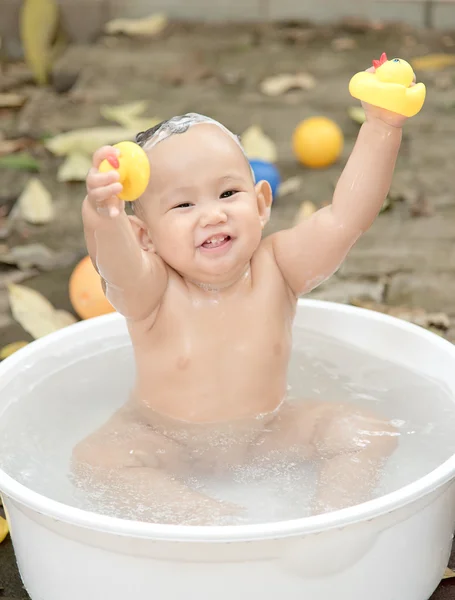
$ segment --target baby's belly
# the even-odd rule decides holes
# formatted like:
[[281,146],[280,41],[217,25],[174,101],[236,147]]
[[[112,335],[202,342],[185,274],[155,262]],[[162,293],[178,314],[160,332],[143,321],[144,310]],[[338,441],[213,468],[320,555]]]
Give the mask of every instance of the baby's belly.
[[228,363],[207,361],[189,365],[187,369],[179,368],[170,369],[161,359],[144,365],[138,365],[135,396],[145,412],[148,410],[172,419],[189,423],[218,423],[252,418],[273,413],[282,403],[286,394],[287,361],[275,361],[271,364],[256,364],[249,367],[232,360]]

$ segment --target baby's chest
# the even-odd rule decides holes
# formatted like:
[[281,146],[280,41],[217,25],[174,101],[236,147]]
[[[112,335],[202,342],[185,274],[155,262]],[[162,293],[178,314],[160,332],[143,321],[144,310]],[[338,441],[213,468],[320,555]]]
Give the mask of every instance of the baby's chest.
[[274,314],[264,306],[250,306],[246,305],[237,307],[218,306],[201,309],[189,310],[173,319],[172,324],[163,328],[167,333],[162,335],[162,349],[179,358],[181,364],[188,361],[202,363],[215,360],[219,362],[229,359],[230,363],[246,361],[263,363],[278,357],[286,358],[291,344],[290,326],[289,317],[279,311]]

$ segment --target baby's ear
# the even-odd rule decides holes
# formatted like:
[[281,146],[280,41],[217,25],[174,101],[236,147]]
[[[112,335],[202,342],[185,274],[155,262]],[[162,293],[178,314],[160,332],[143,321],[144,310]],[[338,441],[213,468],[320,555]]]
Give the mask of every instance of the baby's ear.
[[259,216],[263,229],[268,222],[270,218],[272,201],[272,192],[270,184],[264,180],[260,180],[255,186],[258,208]]
[[147,227],[145,223],[138,217],[134,215],[129,215],[128,218],[130,221],[133,230],[136,236],[141,247],[145,251],[154,251],[154,247]]

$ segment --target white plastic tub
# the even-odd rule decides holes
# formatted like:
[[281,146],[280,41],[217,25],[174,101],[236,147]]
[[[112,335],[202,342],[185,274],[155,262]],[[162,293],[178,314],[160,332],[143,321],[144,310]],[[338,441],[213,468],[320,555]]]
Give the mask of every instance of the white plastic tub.
[[[231,527],[194,527],[160,526],[104,517],[67,506],[31,491],[0,470],[0,484],[21,575],[32,600],[151,600],[187,600],[192,597],[202,600],[249,600],[256,595],[264,600],[366,600],[427,600],[439,583],[448,561],[455,522],[455,455],[424,477],[392,493],[359,506],[325,515],[285,522]],[[351,307],[317,301],[304,300],[299,303],[297,322],[310,330],[326,333],[416,369],[444,383],[455,393],[455,346],[420,328],[387,316]],[[36,359],[55,357],[62,348],[105,337],[116,338],[124,342],[127,334],[123,319],[115,314],[74,325],[30,345],[0,364],[0,418],[14,398],[4,392],[14,378],[16,390],[20,388],[22,370]]]

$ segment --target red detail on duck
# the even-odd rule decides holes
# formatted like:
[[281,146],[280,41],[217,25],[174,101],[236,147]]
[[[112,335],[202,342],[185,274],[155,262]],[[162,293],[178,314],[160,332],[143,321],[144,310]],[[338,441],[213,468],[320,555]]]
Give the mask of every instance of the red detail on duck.
[[386,54],[384,51],[381,56],[379,60],[373,60],[373,67],[376,69],[386,62],[387,62],[388,59]]
[[107,160],[111,166],[115,169],[118,169],[119,167],[119,162],[118,158],[114,156],[109,156],[111,157],[107,157]]

